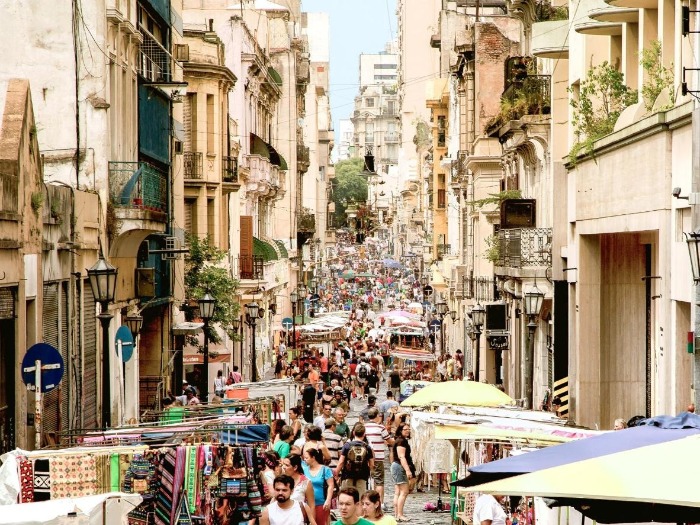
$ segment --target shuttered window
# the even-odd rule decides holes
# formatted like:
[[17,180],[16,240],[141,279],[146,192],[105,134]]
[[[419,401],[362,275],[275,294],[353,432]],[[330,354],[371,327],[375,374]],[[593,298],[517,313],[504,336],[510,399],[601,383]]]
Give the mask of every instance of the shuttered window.
[[[43,285],[43,307],[42,311],[43,323],[43,341],[57,349],[62,353],[59,334],[59,283],[49,283]],[[59,386],[44,396],[43,407],[43,412],[42,433],[44,436],[48,433],[57,433],[60,429],[60,414],[61,392],[63,386],[63,380]],[[47,443],[44,437],[43,444]]]
[[247,276],[241,278],[253,278],[251,276],[253,272],[253,216],[240,216],[240,247],[239,268],[241,276]]

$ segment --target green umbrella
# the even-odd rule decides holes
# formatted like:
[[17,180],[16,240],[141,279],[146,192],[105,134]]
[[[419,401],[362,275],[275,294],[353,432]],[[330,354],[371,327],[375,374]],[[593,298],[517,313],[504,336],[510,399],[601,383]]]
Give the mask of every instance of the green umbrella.
[[343,272],[341,276],[346,279],[351,279],[355,277],[356,277],[356,273],[352,270],[347,270]]

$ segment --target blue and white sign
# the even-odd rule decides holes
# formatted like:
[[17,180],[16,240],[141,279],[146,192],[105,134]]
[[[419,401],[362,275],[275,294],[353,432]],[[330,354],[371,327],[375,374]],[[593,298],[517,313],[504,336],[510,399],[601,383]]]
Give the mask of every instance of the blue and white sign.
[[293,318],[286,317],[282,319],[282,326],[286,329],[284,330],[288,330],[292,329],[294,323],[292,319]]
[[41,393],[47,393],[56,388],[62,379],[64,372],[64,361],[59,351],[54,347],[46,343],[37,343],[28,349],[22,361],[22,380],[26,385],[32,389],[36,389],[36,362],[39,361],[41,366]]
[[435,320],[430,321],[429,326],[430,331],[434,333],[440,331],[441,327],[441,321],[437,319],[433,319]]
[[121,358],[124,363],[128,362],[132,357],[134,349],[134,340],[130,329],[126,326],[120,326],[117,330],[115,338],[115,349],[119,355],[119,347],[121,344]]

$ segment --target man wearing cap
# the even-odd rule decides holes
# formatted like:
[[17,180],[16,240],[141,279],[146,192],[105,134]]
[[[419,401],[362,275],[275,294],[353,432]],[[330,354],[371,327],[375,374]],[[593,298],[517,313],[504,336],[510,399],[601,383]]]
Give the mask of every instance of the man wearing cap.
[[371,408],[375,408],[377,397],[372,394],[368,396],[368,403],[366,407],[360,412],[359,417],[360,422],[366,422],[368,419],[368,413]]

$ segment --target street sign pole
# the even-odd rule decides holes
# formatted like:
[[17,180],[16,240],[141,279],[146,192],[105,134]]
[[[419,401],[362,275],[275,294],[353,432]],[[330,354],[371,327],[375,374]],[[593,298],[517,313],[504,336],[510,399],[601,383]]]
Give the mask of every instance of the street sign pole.
[[41,376],[42,372],[40,360],[35,360],[35,386],[36,390],[35,397],[35,449],[41,449],[41,435],[42,411]]

